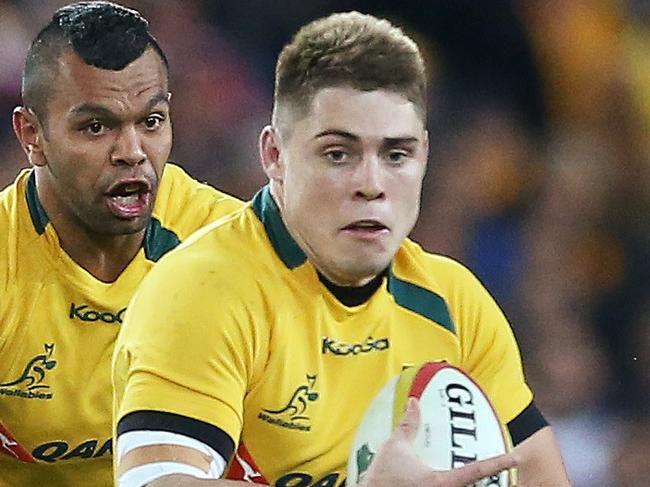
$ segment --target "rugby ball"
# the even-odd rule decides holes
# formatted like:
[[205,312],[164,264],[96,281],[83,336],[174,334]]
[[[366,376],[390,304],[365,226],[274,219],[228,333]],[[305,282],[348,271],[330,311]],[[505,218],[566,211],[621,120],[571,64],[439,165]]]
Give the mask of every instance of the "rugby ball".
[[[429,362],[419,366],[407,368],[399,375],[388,382],[371,403],[357,431],[348,462],[347,486],[357,485],[362,479],[377,452],[398,424],[404,413],[409,397],[418,398],[421,412],[421,423],[414,443],[415,453],[434,470],[448,470],[460,467],[471,461],[485,459],[505,453],[510,450],[510,441],[489,400],[478,385],[462,370],[445,362]],[[506,471],[475,483],[476,487],[507,487],[513,485],[511,471]]]

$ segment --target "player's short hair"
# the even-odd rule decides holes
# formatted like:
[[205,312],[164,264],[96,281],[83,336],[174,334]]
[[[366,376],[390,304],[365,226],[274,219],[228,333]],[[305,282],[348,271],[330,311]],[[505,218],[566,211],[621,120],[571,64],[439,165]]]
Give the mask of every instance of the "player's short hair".
[[304,115],[310,110],[313,97],[321,88],[346,86],[365,91],[384,89],[402,94],[413,103],[422,119],[426,118],[427,107],[426,92],[426,72],[425,65],[417,44],[400,29],[386,20],[357,12],[347,12],[334,14],[314,21],[302,27],[282,50],[277,61],[274,96],[273,125],[282,128],[287,109],[293,114]]
[[138,58],[150,47],[159,55],[166,69],[168,69],[167,58],[148,28],[148,21],[137,11],[106,1],[88,1],[66,5],[55,12],[50,22],[41,30],[32,43],[27,54],[22,83],[23,104],[34,111],[42,124],[46,123],[46,111],[48,100],[56,86],[55,78],[58,72],[58,61],[65,52],[74,51],[85,63],[102,69],[119,71]]

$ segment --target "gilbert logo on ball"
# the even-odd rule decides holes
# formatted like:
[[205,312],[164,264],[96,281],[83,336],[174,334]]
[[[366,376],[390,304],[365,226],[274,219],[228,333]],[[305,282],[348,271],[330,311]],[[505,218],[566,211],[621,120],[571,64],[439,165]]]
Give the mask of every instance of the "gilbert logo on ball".
[[[403,416],[409,397],[417,398],[420,404],[421,422],[414,445],[417,455],[434,470],[448,470],[460,467],[475,460],[482,460],[505,453],[510,450],[510,440],[487,397],[473,380],[461,370],[444,362],[429,362],[422,365],[409,368],[388,382],[371,403],[357,431],[348,462],[348,474],[346,485],[351,486],[358,484],[371,464],[378,450],[388,438]],[[476,483],[475,487],[509,487],[513,480],[509,470]]]

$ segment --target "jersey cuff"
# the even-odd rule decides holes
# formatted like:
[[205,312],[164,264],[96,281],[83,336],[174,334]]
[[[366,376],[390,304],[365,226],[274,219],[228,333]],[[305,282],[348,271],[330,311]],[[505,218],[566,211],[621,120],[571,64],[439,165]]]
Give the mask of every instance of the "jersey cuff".
[[148,430],[169,432],[181,434],[205,443],[218,453],[228,462],[234,451],[234,442],[226,432],[215,426],[200,420],[168,412],[144,410],[128,413],[118,422],[117,431],[117,436],[132,431],[144,431]]
[[517,416],[507,424],[507,425],[512,441],[514,447],[541,429],[549,425],[549,424],[532,400],[531,403]]

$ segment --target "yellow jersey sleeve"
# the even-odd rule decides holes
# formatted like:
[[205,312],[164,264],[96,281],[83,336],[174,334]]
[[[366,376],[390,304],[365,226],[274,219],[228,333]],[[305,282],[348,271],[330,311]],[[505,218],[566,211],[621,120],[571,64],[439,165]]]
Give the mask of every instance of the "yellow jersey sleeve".
[[243,422],[243,402],[248,386],[265,362],[261,359],[267,339],[256,325],[253,310],[260,307],[253,292],[229,278],[243,271],[215,255],[214,249],[202,251],[200,243],[190,249],[182,248],[164,257],[148,276],[130,304],[116,347],[113,364],[116,421],[131,412],[143,410],[169,412],[205,422],[224,430],[237,445]]
[[525,381],[520,354],[513,332],[508,321],[495,301],[478,279],[469,270],[457,263],[458,273],[455,280],[457,289],[454,294],[459,297],[452,312],[458,317],[461,352],[464,369],[476,380],[488,396],[504,424],[508,423],[526,408],[532,400],[532,393]]

